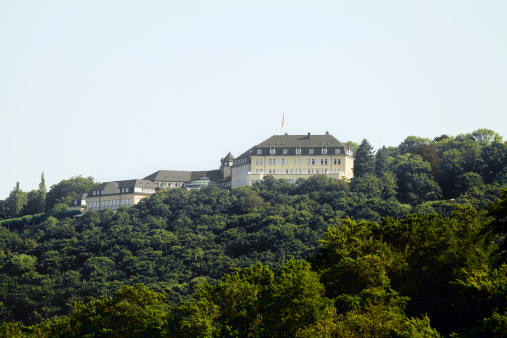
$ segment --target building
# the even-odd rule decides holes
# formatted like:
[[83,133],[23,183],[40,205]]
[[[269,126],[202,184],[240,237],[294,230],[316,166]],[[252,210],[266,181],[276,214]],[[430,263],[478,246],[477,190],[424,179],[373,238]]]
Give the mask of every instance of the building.
[[226,157],[221,159],[220,169],[204,171],[184,171],[164,170],[160,170],[144,178],[144,180],[149,180],[155,183],[160,188],[170,189],[173,188],[183,188],[192,182],[199,181],[202,177],[206,177],[209,181],[209,184],[217,186],[224,189],[230,188],[231,174],[231,170],[234,160],[234,156],[229,152]]
[[73,199],[69,205],[69,210],[76,210],[81,212],[82,213],[86,212],[87,207],[87,203],[86,198],[87,194],[85,193],[86,194],[82,194]]
[[79,196],[71,201],[69,209],[74,210],[78,210],[84,213],[90,210],[97,211],[103,209],[117,210],[121,206],[129,207],[138,203],[142,199],[150,196],[160,189],[184,188],[191,189],[198,189],[210,185],[216,186],[220,189],[230,189],[231,185],[231,174],[234,161],[234,156],[229,152],[226,157],[221,159],[220,169],[204,171],[186,171],[160,170],[142,179],[108,182],[103,183],[93,188],[86,194]]
[[231,187],[235,188],[240,186],[251,185],[264,179],[268,174],[279,179],[284,179],[293,184],[300,178],[306,178],[316,174],[324,174],[336,178],[353,178],[353,170],[354,162],[353,151],[328,133],[324,135],[312,135],[308,132],[308,135],[275,135],[248,150],[235,159],[231,171]]
[[108,182],[103,183],[95,187],[89,191],[86,197],[86,203],[87,207],[86,211],[91,210],[97,211],[103,209],[117,210],[119,207],[124,206],[129,207],[138,203],[142,199],[148,197],[156,192],[157,186],[153,181],[133,179],[131,180]]

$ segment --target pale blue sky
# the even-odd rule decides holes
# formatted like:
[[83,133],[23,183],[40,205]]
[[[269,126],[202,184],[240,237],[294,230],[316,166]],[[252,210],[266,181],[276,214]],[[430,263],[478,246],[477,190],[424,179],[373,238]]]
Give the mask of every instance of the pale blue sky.
[[0,0],[0,199],[5,199],[18,180],[25,191],[37,189],[41,172],[45,172],[47,186],[76,175],[92,176],[99,181],[121,180],[144,177],[159,169],[202,170],[218,168],[220,159],[230,151],[236,156],[272,135],[281,133],[281,114],[285,111],[285,131],[291,134],[322,134],[328,131],[341,141],[368,139],[377,149],[380,145],[397,146],[408,134],[431,138],[444,134],[455,135],[483,128],[493,129],[507,139],[507,1],[283,1],[279,0],[261,1],[50,1]]

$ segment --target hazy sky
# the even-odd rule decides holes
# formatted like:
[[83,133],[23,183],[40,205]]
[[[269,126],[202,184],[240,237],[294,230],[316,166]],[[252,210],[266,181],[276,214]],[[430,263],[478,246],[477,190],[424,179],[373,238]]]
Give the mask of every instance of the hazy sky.
[[482,128],[492,129],[507,139],[507,1],[341,1],[247,1],[89,1],[48,1],[0,0],[0,199],[5,199],[18,181],[25,192],[38,188],[41,172],[45,172],[47,187],[71,176],[93,176],[98,182],[142,178],[158,170],[204,170],[218,168],[220,159],[230,151],[236,156],[274,134],[281,134],[282,116],[285,112],[285,131],[291,134],[322,134],[328,131],[342,142],[350,140],[358,143],[365,137],[377,148],[381,145],[396,146],[408,135],[433,138],[442,134],[456,135]]

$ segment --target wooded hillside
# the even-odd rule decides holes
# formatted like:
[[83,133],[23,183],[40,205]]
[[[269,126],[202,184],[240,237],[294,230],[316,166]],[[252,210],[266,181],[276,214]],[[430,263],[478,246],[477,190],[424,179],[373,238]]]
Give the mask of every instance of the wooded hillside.
[[374,155],[366,139],[357,148],[356,160],[361,170],[351,182],[319,175],[291,184],[269,177],[257,186],[221,191],[214,187],[189,191],[181,189],[162,190],[134,207],[90,212],[78,219],[48,217],[39,225],[0,230],[0,316],[4,335],[25,333],[51,336],[97,334],[108,336],[172,335],[205,336],[249,335],[254,336],[365,336],[413,336],[417,333],[433,336],[455,334],[465,336],[501,336],[507,333],[505,241],[507,208],[507,145],[492,131],[480,130],[475,133],[431,140],[409,137],[398,148],[382,148]]

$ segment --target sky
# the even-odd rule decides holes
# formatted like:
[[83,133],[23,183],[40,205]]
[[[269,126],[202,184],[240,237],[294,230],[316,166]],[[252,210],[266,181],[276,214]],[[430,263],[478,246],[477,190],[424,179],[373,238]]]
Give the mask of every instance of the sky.
[[18,181],[25,192],[37,188],[43,171],[47,187],[74,176],[92,177],[99,182],[143,178],[158,170],[216,170],[229,151],[236,156],[275,134],[323,134],[327,131],[342,142],[368,140],[375,148],[398,145],[409,135],[431,138],[445,134],[453,136],[483,128],[491,129],[507,139],[507,0],[473,1],[462,0],[434,1],[357,1],[347,0],[319,1],[276,0],[194,1],[67,0],[53,1],[0,0],[0,200],[7,197]]

